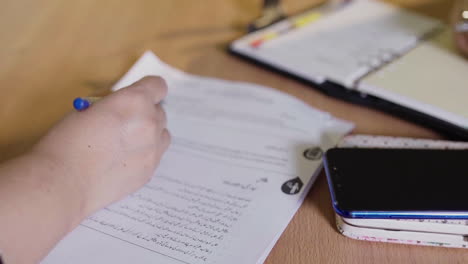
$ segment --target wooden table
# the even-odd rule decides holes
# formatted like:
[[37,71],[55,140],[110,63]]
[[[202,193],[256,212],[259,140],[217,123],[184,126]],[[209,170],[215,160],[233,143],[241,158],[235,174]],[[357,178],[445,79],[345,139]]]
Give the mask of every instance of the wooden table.
[[[294,95],[311,105],[329,112],[338,117],[353,121],[356,125],[355,133],[360,133],[427,138],[439,138],[434,132],[383,113],[330,98],[307,86],[247,63],[226,53],[226,45],[232,40],[242,35],[246,24],[259,15],[260,0],[205,0],[201,1],[185,0],[135,0],[131,1],[91,0],[68,1],[56,0],[0,0],[0,87],[1,91],[0,116],[0,162],[23,152],[42,136],[47,130],[67,112],[72,110],[71,103],[74,97],[102,92],[117,81],[145,50],[151,49],[167,63],[191,73],[233,80],[240,80],[267,85]],[[265,263],[468,263],[468,250],[366,242],[345,238],[336,231],[326,180],[322,174]],[[436,0],[393,1],[421,12],[442,18],[447,17],[450,1]],[[284,5],[288,13],[295,12],[314,3],[306,0],[288,0]]]

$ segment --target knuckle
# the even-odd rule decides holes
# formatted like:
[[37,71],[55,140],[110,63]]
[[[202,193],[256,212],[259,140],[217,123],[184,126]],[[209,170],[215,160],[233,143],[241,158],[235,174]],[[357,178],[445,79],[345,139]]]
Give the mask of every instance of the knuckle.
[[167,115],[164,109],[159,105],[157,105],[156,108],[156,114],[157,120],[160,124],[161,122],[164,128],[165,127],[167,122]]
[[144,77],[140,80],[143,82],[159,82],[163,81],[163,78],[159,76],[152,75],[148,75]]
[[164,129],[164,133],[166,134],[166,137],[168,141],[171,141],[172,137],[172,136],[168,129]]
[[128,97],[140,104],[141,103],[145,101],[148,101],[147,97],[148,97],[146,93],[143,91],[139,89],[133,89],[129,91],[129,93]]
[[151,83],[159,86],[167,86],[165,80],[160,76],[146,76],[145,75],[144,80],[146,80]]
[[149,121],[147,125],[148,130],[150,130],[151,134],[152,137],[154,138],[157,133],[160,133],[161,128],[159,127],[158,122],[158,121],[153,118],[154,119],[149,120]]
[[170,133],[167,129],[164,129],[163,134],[163,138],[162,136],[163,144],[166,146],[164,147],[166,150],[171,143],[172,139],[172,137]]
[[162,130],[166,127],[166,118],[164,110],[160,109],[151,109],[147,111],[146,111],[144,115],[143,119],[147,126],[151,128],[154,133],[160,134]]
[[142,93],[147,100],[154,102],[154,97],[163,98],[167,96],[168,90],[165,80],[163,78],[155,76],[146,76],[141,79],[133,84],[131,86],[127,87],[129,91],[128,92]]
[[159,89],[161,89],[164,96],[165,97],[167,96],[168,92],[168,86],[166,82],[163,78],[160,78],[160,82]]
[[130,94],[125,94],[125,96],[119,96],[113,99],[114,100],[113,102],[114,106],[112,110],[113,113],[117,116],[123,121],[126,121],[135,117],[142,105],[142,98],[139,97],[141,96]]
[[151,162],[154,164],[155,161],[159,161],[160,157],[160,154],[156,151],[156,147],[152,152],[150,156]]
[[158,76],[145,76],[142,80],[141,84],[142,83],[144,85],[150,86],[150,87],[159,89],[164,96],[164,97],[167,95],[168,91],[167,83],[166,82],[162,77]]
[[122,98],[124,106],[126,107],[130,107],[132,109],[139,108],[144,105],[146,101],[148,101],[147,97],[144,92],[134,89],[133,90],[129,90],[127,94]]
[[112,97],[112,101],[108,101],[110,102],[110,107],[107,108],[109,112],[113,117],[120,122],[125,122],[130,119],[134,116],[134,112],[132,108],[130,107],[131,103],[125,96],[119,96]]

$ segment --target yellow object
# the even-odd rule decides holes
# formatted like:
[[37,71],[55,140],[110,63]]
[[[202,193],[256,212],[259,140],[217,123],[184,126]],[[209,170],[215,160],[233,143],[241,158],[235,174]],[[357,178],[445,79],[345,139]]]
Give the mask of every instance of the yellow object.
[[302,16],[296,19],[294,19],[293,23],[295,27],[302,27],[311,23],[317,20],[322,16],[321,13],[316,12],[312,12],[312,13],[305,15]]
[[278,37],[278,33],[274,32],[270,32],[266,34],[265,34],[263,38],[263,40],[270,40],[275,38]]

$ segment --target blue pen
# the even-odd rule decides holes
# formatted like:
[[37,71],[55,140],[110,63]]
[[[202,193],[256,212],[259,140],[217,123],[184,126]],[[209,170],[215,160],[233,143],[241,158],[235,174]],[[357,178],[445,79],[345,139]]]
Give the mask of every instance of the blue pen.
[[101,97],[77,97],[73,102],[73,104],[74,108],[78,111],[82,111],[86,109],[94,103],[101,99]]

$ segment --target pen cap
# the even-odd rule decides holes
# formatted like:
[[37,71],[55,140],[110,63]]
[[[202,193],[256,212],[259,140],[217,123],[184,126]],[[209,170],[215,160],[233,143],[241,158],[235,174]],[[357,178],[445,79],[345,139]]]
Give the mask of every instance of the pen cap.
[[90,106],[90,102],[84,98],[78,97],[73,101],[73,105],[76,110],[80,111],[86,109]]

